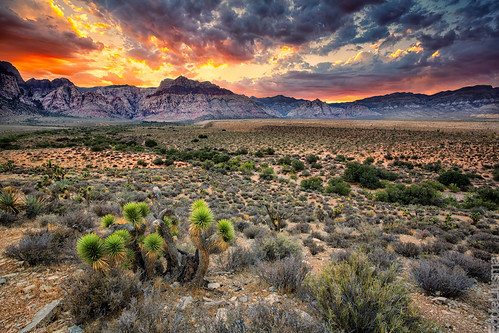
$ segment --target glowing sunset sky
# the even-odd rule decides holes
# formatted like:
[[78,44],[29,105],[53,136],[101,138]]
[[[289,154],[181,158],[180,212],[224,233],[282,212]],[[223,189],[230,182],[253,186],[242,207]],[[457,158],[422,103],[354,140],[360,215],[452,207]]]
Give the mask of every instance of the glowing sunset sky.
[[334,1],[306,0],[196,0],[0,0],[0,59],[10,62],[19,69],[24,79],[66,77],[79,86],[130,84],[141,86],[157,86],[165,78],[174,78],[181,74],[191,79],[211,81],[239,93],[261,97],[281,94],[298,98],[344,101],[399,91],[430,93],[478,84],[499,85],[499,0],[446,1],[428,0],[338,0]]

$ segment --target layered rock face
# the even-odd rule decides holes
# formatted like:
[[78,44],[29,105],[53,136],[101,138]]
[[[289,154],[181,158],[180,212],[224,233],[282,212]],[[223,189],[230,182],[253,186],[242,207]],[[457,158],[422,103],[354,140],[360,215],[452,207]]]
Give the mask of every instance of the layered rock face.
[[50,81],[31,79],[24,82],[16,68],[7,62],[1,62],[0,67],[0,97],[4,97],[0,102],[2,106],[2,114],[35,113],[53,114],[69,116],[111,118],[138,119],[156,121],[179,121],[209,119],[255,118],[265,118],[272,117],[272,111],[262,107],[244,95],[238,95],[209,82],[198,82],[181,76],[174,80],[167,79],[161,82],[158,88],[141,88],[127,85],[89,88],[78,88],[70,81],[63,78]]
[[209,82],[194,81],[181,76],[175,79],[164,79],[157,88],[142,88],[126,85],[86,88],[79,88],[67,79],[43,80],[31,79],[25,82],[16,68],[11,63],[0,61],[0,115],[54,115],[101,118],[137,119],[152,121],[179,121],[213,119],[272,118],[307,118],[312,119],[359,118],[402,119],[468,119],[472,117],[499,118],[499,89],[488,86],[466,87],[458,90],[442,92],[432,95],[401,93],[373,97],[348,103],[326,103],[318,99],[311,101],[279,95],[265,98],[249,98],[243,95],[239,95]]
[[141,103],[137,109],[137,117],[146,120],[162,121],[202,119],[267,118],[271,116],[263,108],[247,97],[242,95],[238,95],[226,89],[220,87],[209,82],[198,82],[181,76],[174,80],[163,80],[158,88],[152,94],[145,96]]
[[291,118],[309,118],[313,119],[330,118],[357,118],[410,120],[415,119],[467,119],[474,117],[499,118],[499,89],[491,86],[478,85],[480,86],[466,87],[453,91],[446,91],[431,95],[407,93],[396,93],[383,96],[377,96],[346,103],[326,103],[319,100],[309,101],[280,96],[264,98],[251,98],[256,102],[263,106],[274,109],[279,112],[282,117]]

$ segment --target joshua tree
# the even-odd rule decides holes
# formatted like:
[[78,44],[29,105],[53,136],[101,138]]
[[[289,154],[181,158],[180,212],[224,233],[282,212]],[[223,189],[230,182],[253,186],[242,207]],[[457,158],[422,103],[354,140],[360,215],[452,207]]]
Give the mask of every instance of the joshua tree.
[[279,232],[287,225],[286,220],[290,218],[295,212],[294,210],[290,212],[284,213],[282,211],[279,206],[275,206],[270,203],[266,202],[264,205],[266,209],[270,221],[269,226],[272,230]]
[[[131,266],[134,270],[144,270],[147,277],[152,278],[157,272],[172,280],[183,282],[188,282],[197,287],[202,286],[209,264],[209,254],[219,253],[225,250],[235,237],[235,232],[230,221],[223,219],[214,224],[214,215],[205,201],[199,200],[192,205],[191,210],[189,233],[191,240],[196,248],[196,253],[192,254],[177,248],[175,238],[178,233],[177,228],[178,221],[174,217],[172,209],[164,209],[156,217],[149,229],[144,219],[150,214],[149,206],[145,203],[130,202],[123,207],[124,220],[128,223],[122,224],[115,223],[116,219],[108,215],[103,217],[100,226],[111,229],[103,240],[93,232],[84,236],[78,241],[77,251],[82,260],[92,266],[94,270],[105,273],[110,265],[121,265],[125,267]],[[167,263],[166,269],[160,270],[156,269],[158,258],[164,255]]]

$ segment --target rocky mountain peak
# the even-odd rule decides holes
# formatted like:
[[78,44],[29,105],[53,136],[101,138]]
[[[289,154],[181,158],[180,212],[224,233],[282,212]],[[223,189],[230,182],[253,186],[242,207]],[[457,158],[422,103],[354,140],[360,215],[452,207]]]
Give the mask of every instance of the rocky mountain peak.
[[168,94],[184,95],[193,94],[199,94],[212,96],[231,95],[235,95],[231,91],[220,87],[219,86],[206,81],[205,82],[201,82],[194,80],[189,79],[183,76],[180,76],[173,80],[169,79],[163,80],[160,85],[156,90],[153,96]]
[[16,67],[14,67],[11,63],[4,61],[0,61],[0,74],[8,75],[9,76],[13,76],[16,80],[18,85],[21,85],[25,83]]

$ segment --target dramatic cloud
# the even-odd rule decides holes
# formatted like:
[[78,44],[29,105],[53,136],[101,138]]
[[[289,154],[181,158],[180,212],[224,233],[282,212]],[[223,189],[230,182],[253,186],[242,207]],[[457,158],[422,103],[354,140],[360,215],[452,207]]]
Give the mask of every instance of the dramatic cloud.
[[214,81],[239,93],[260,96],[282,94],[311,99],[346,100],[396,91],[431,92],[474,84],[491,84],[497,86],[499,82],[499,2],[495,0],[336,0],[166,0],[146,1],[124,0],[6,0],[0,11],[0,40],[5,47],[0,48],[0,57],[19,67],[23,76],[36,75],[49,78],[65,75],[79,85],[120,84],[157,85],[162,79],[182,74],[194,79]]

